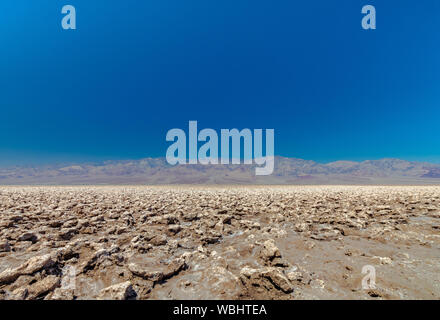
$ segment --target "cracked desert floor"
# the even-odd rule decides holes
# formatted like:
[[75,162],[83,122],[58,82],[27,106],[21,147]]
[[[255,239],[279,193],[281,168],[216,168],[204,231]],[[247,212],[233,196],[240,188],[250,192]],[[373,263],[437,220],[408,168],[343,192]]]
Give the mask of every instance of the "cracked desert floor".
[[440,299],[440,187],[308,186],[171,186],[149,187],[113,186],[60,187],[0,187],[0,299]]

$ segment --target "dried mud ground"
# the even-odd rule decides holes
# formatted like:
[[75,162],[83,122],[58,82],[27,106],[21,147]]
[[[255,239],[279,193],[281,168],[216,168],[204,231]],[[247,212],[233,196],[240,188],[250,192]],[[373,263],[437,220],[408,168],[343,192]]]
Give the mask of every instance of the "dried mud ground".
[[[309,186],[264,186],[221,187],[193,186],[153,187],[0,187],[0,299],[440,299],[440,187]],[[375,289],[372,279],[375,270]]]

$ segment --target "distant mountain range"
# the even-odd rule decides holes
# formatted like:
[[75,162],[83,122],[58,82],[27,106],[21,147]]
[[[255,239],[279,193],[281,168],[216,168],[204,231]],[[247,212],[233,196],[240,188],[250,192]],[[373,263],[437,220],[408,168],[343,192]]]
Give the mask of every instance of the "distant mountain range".
[[146,185],[173,184],[326,184],[363,184],[367,185],[376,184],[383,185],[390,184],[417,185],[440,184],[440,164],[392,159],[368,160],[360,162],[346,161],[339,161],[323,164],[308,160],[276,156],[275,161],[275,169],[272,175],[266,176],[255,176],[254,165],[184,165],[170,166],[164,158],[148,158],[137,160],[107,161],[100,163],[67,165],[27,166],[0,168],[0,185],[42,185],[123,184]]

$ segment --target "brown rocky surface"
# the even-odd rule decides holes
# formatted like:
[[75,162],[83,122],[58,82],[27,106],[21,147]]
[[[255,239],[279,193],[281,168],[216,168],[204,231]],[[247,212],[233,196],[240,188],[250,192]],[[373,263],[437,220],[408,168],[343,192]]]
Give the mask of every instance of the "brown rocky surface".
[[[164,186],[146,187],[136,186],[67,187],[0,187],[0,299],[325,299],[439,299],[440,293],[440,187],[354,186]],[[364,266],[374,266],[376,274],[375,288],[363,288]]]

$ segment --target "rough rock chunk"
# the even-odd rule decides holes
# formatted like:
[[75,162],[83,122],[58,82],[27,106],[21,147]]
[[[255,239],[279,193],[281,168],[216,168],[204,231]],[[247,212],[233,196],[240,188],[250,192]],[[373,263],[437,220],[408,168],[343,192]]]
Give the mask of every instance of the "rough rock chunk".
[[240,273],[240,279],[245,289],[252,298],[257,298],[257,299],[270,297],[275,298],[279,297],[283,295],[292,293],[294,289],[293,285],[279,268],[271,267],[267,267],[256,269],[248,267],[243,267]]
[[293,286],[287,278],[279,269],[275,268],[269,268],[261,272],[261,277],[262,276],[270,280],[274,285],[277,289],[279,289],[285,293],[290,293],[294,290]]
[[176,224],[171,224],[173,225],[169,225],[168,229],[168,233],[172,235],[179,233],[182,229],[182,227],[181,226]]
[[154,246],[158,246],[165,245],[167,242],[167,237],[164,235],[158,235],[154,237],[150,240],[150,243]]
[[60,278],[54,275],[50,275],[45,278],[31,285],[28,289],[28,294],[27,299],[32,300],[44,295],[52,291],[59,286],[61,282]]
[[261,255],[264,259],[269,260],[273,260],[274,258],[281,257],[281,254],[278,248],[279,247],[276,247],[274,240],[270,239],[271,240],[268,240],[263,243],[263,247],[261,251]]
[[8,242],[9,241],[1,241],[0,244],[0,252],[7,252],[11,251],[11,248]]
[[128,265],[128,268],[133,275],[138,276],[146,280],[154,281],[152,282],[156,283],[168,279],[176,275],[181,271],[187,268],[187,265],[184,259],[180,258],[174,260],[166,266],[152,267],[145,267],[138,264],[132,263]]
[[181,271],[187,268],[187,265],[184,259],[180,258],[173,260],[166,268],[164,271],[164,279],[167,279],[177,274]]
[[19,276],[24,275],[29,275],[34,273],[42,269],[50,267],[55,263],[50,254],[45,254],[47,255],[33,257],[23,264],[18,267],[14,269],[10,268],[0,273],[0,284],[10,283],[15,281]]
[[81,268],[81,272],[86,272],[90,270],[92,270],[104,260],[109,257],[114,253],[118,251],[118,247],[113,247],[113,248],[109,250],[105,249],[101,249],[95,252],[95,254],[86,261],[83,264]]
[[132,300],[136,299],[137,295],[136,291],[134,290],[132,285],[130,281],[126,281],[126,282],[121,283],[110,286],[101,290],[98,296],[98,299],[103,300]]
[[62,229],[58,236],[60,240],[69,240],[75,235],[78,233],[78,230],[74,229]]
[[326,231],[317,233],[311,235],[311,238],[316,240],[325,241],[335,240],[339,239],[340,233],[341,235],[340,231],[336,230],[330,230]]
[[146,280],[151,280],[149,281],[157,282],[161,281],[164,277],[164,275],[162,271],[144,267],[134,263],[129,263],[128,268],[133,275],[140,277]]
[[11,294],[9,298],[9,299],[14,300],[25,300],[28,295],[28,289],[26,288],[16,288]]
[[36,234],[30,232],[26,232],[18,238],[18,241],[29,241],[33,243],[37,242],[38,238]]
[[73,290],[69,289],[65,289],[58,287],[59,288],[55,288],[54,291],[53,291],[46,295],[47,296],[43,299],[46,300],[74,300],[75,298]]
[[264,264],[268,266],[286,267],[289,265],[282,258],[280,251],[276,245],[273,239],[269,239],[271,240],[268,240],[263,243],[263,247],[260,252],[260,256],[264,262]]

